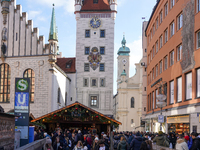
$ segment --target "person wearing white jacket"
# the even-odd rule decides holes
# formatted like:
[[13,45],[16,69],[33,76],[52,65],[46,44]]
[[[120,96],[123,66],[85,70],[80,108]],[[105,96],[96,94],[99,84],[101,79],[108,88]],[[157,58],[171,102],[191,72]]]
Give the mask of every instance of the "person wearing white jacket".
[[178,141],[177,139],[176,150],[189,150],[187,143],[186,143],[184,138],[183,135],[180,135]]

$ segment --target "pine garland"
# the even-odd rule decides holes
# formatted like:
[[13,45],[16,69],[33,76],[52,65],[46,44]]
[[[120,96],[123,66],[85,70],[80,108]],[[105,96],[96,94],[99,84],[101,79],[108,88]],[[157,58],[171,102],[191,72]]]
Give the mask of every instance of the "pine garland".
[[47,123],[51,121],[54,117],[59,117],[60,119],[62,118],[64,120],[68,120],[72,121],[74,118],[79,119],[83,121],[86,121],[88,119],[95,120],[95,118],[97,119],[104,124],[110,124],[116,127],[118,127],[118,124],[117,124],[110,119],[105,118],[105,119],[101,116],[98,114],[92,114],[92,112],[86,109],[81,110],[81,108],[79,108],[79,105],[75,105],[75,107],[73,108],[68,108],[64,110],[63,109],[60,113],[56,113],[52,114],[50,118],[47,118],[47,117],[40,120],[41,125],[43,121],[44,122],[48,122]]

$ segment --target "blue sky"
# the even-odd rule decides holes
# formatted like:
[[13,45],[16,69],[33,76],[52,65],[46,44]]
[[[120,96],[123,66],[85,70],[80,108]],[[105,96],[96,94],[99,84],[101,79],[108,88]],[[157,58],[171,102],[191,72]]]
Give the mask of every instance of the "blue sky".
[[[16,4],[22,5],[22,12],[28,12],[28,20],[33,20],[33,27],[39,27],[39,35],[45,35],[45,42],[48,43],[48,38],[52,9],[52,4],[55,3],[56,22],[58,29],[59,43],[60,49],[63,57],[75,57],[76,29],[76,22],[74,12],[74,0],[16,0]],[[130,77],[135,74],[135,63],[137,63],[141,60],[142,56],[142,21],[143,23],[142,17],[145,17],[147,21],[151,14],[153,8],[156,3],[156,0],[118,0],[118,11],[115,26],[115,56],[114,70],[115,68],[114,77],[114,95],[116,92],[117,64],[117,52],[121,45],[121,41],[123,37],[124,32],[126,37],[127,42],[127,46],[131,49],[130,58]]]

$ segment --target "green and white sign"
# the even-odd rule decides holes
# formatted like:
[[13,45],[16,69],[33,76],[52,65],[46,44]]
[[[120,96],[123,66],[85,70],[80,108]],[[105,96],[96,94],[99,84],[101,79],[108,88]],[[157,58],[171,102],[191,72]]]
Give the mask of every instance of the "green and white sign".
[[17,81],[16,86],[17,90],[18,90],[22,92],[28,91],[27,90],[29,86],[29,84],[27,80],[21,79]]

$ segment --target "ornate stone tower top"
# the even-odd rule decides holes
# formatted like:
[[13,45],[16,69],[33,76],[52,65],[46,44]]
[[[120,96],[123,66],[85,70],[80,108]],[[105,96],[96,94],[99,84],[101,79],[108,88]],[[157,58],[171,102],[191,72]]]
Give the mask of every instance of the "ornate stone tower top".
[[123,37],[122,43],[121,41],[122,47],[120,47],[120,49],[118,51],[118,55],[124,56],[123,55],[129,56],[130,50],[127,46],[126,48],[126,43],[125,34]]

